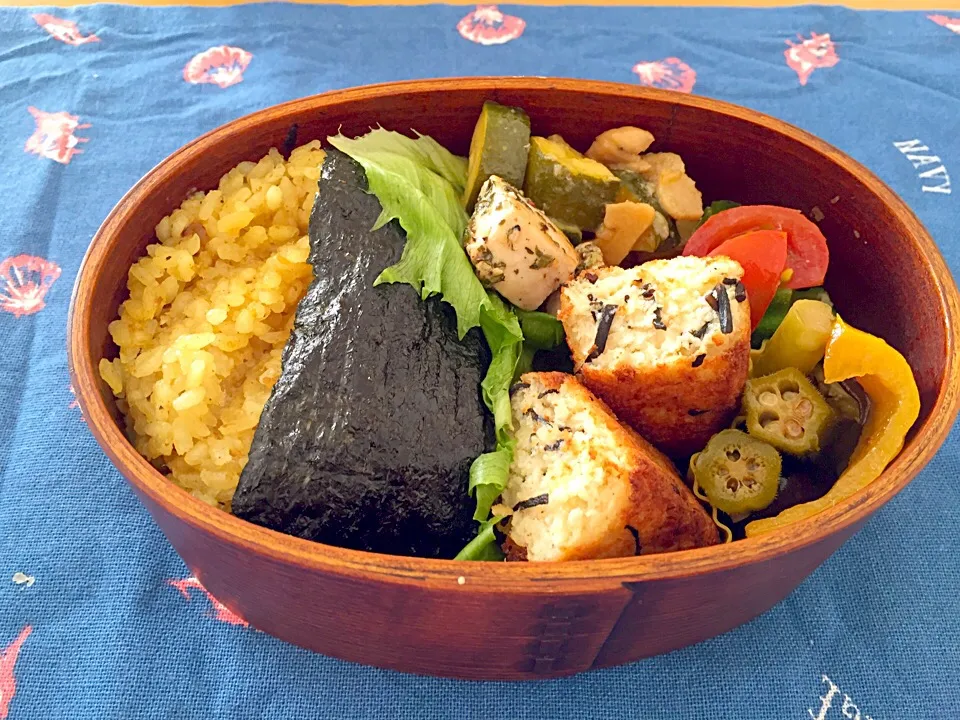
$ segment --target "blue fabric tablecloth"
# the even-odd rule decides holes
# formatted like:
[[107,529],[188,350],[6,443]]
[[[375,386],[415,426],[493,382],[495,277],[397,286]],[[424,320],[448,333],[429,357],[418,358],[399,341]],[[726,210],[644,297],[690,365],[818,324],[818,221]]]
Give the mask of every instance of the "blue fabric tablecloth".
[[72,399],[64,350],[68,299],[84,250],[108,210],[143,173],[177,147],[225,121],[281,101],[334,88],[405,78],[483,74],[559,75],[656,84],[742,103],[808,129],[864,162],[906,199],[931,230],[955,272],[960,266],[960,191],[950,186],[951,174],[960,172],[960,12],[867,12],[809,7],[777,10],[483,7],[372,8],[273,4],[218,9],[97,6],[69,9],[0,9],[0,470],[0,719],[123,718],[733,718],[907,720],[960,718],[960,444],[955,436],[920,476],[791,596],[765,616],[727,635],[660,658],[562,680],[523,684],[469,683],[409,676],[352,665],[298,649],[253,630],[205,595],[92,439]]

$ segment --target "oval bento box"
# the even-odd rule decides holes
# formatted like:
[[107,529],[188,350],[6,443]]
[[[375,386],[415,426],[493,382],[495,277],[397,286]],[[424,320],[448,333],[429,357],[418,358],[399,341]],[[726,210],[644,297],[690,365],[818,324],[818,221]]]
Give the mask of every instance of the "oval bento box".
[[[149,172],[116,206],[92,241],[74,289],[68,339],[72,382],[91,431],[197,578],[221,602],[262,631],[312,650],[360,663],[418,673],[476,679],[537,679],[615,665],[689,645],[729,630],[768,610],[792,591],[920,471],[945,439],[958,411],[957,288],[932,239],[908,207],[867,169],[819,139],[766,115],[715,100],[613,83],[545,78],[474,78],[405,82],[336,91],[279,105],[233,121],[184,146]],[[781,204],[823,215],[820,226],[829,240],[832,260],[826,286],[848,322],[883,337],[906,356],[917,377],[922,411],[899,457],[867,488],[817,516],[771,534],[709,548],[633,558],[561,563],[471,563],[388,556],[317,544],[252,525],[202,503],[168,481],[132,448],[122,430],[111,392],[98,376],[98,361],[117,352],[106,329],[125,297],[127,270],[153,238],[153,227],[194,188],[214,188],[222,174],[244,160],[255,160],[296,133],[297,144],[342,132],[355,136],[376,125],[429,134],[454,151],[465,155],[481,103],[488,99],[525,108],[539,134],[560,133],[575,146],[585,147],[602,129],[631,123],[653,131],[659,149],[680,152],[707,200],[732,197],[743,203]]]

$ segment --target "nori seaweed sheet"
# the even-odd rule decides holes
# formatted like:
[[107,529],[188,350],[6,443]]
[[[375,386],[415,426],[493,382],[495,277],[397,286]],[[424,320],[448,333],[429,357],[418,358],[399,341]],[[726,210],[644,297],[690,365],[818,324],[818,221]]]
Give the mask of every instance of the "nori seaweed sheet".
[[475,533],[472,502],[467,493],[469,466],[478,455],[494,448],[493,425],[480,397],[480,384],[490,360],[489,350],[476,328],[458,342],[454,312],[436,297],[422,302],[413,288],[403,284],[373,286],[378,273],[400,259],[406,236],[395,221],[375,231],[370,231],[382,209],[376,197],[366,192],[366,177],[360,166],[344,154],[331,149],[323,165],[318,196],[310,219],[310,259],[316,276],[297,310],[294,329],[283,353],[281,375],[263,411],[231,508],[235,515],[262,526],[307,539],[343,547],[400,555],[452,558]]

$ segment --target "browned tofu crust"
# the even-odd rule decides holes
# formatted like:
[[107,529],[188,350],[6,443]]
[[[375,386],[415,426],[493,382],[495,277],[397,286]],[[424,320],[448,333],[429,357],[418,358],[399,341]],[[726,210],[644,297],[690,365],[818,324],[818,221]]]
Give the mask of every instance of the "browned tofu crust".
[[[716,329],[704,340],[713,350],[696,357],[682,356],[656,362],[636,363],[623,359],[614,364],[588,362],[588,349],[570,341],[573,327],[584,321],[583,310],[578,311],[563,291],[558,316],[567,331],[568,342],[579,379],[612,409],[619,419],[633,427],[644,438],[669,455],[676,457],[689,455],[702,449],[712,435],[730,425],[739,407],[741,395],[747,379],[750,348],[749,302],[733,303],[734,324],[732,333],[722,335]],[[594,277],[620,271],[619,267],[593,270]],[[606,346],[608,351],[613,345],[611,340]]]
[[[619,510],[621,517],[616,527],[623,529],[595,546],[580,548],[575,557],[567,557],[568,560],[608,558],[660,553],[713,545],[719,542],[717,527],[703,507],[683,481],[671,461],[632,429],[623,425],[608,406],[573,376],[559,372],[527,373],[521,378],[522,382],[538,381],[544,388],[562,390],[570,399],[591,412],[597,425],[611,433],[618,450],[616,464],[591,451],[593,461],[606,463],[605,472],[611,477],[622,476],[624,481],[629,483],[629,502]],[[506,541],[501,545],[509,561],[527,560],[527,549],[516,544],[509,538],[509,520],[505,523]]]
[[740,396],[748,376],[750,342],[748,326],[744,325],[738,330],[740,337],[722,354],[709,356],[696,368],[687,360],[660,366],[621,366],[614,369],[596,369],[588,363],[581,367],[578,375],[586,386],[605,400],[618,417],[663,451],[674,456],[689,455],[702,449],[713,434],[729,426],[739,406]]
[[719,538],[718,528],[704,508],[680,477],[670,460],[629,427],[624,430],[631,436],[639,450],[641,461],[637,463],[631,476],[632,494],[632,515],[628,524],[638,531],[639,544],[643,554],[664,552],[702,547],[718,544]]

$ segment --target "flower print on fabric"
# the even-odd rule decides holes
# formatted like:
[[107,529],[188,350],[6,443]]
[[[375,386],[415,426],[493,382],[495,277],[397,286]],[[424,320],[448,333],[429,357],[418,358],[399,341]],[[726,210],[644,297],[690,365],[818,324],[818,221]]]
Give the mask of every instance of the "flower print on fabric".
[[787,43],[790,47],[784,52],[787,65],[797,73],[801,85],[806,85],[810,76],[815,69],[834,67],[839,61],[835,46],[828,33],[821,34],[811,33],[810,39],[798,34],[799,44],[788,39]]
[[672,90],[689,93],[693,90],[696,80],[696,71],[677,57],[669,57],[662,60],[640,62],[634,65],[632,70],[638,77],[640,84],[650,87]]
[[32,626],[26,625],[15,639],[4,649],[0,649],[0,720],[7,720],[10,707],[16,692],[16,687],[14,671],[18,656],[25,641],[32,631]]
[[188,601],[192,598],[191,590],[198,590],[205,596],[211,605],[210,616],[219,621],[243,627],[248,627],[249,623],[217,600],[199,581],[196,577],[192,576],[178,580],[171,579],[166,582],[177,589]]
[[250,52],[240,48],[223,45],[211,48],[194,56],[185,66],[183,70],[183,77],[186,82],[193,84],[214,84],[221,88],[226,88],[236,84],[242,82],[244,72],[249,65],[253,56]]
[[46,112],[31,106],[26,109],[35,118],[35,131],[26,142],[24,150],[65,165],[69,163],[74,156],[82,152],[77,146],[83,142],[87,142],[89,138],[77,137],[75,131],[91,127],[89,123],[81,124],[78,117],[64,111],[56,112]]
[[478,5],[475,10],[462,18],[457,25],[457,30],[462,37],[480,45],[497,45],[509,42],[521,36],[525,28],[526,22],[518,17],[502,13],[496,5]]
[[100,38],[93,34],[83,35],[74,21],[66,20],[44,13],[31,15],[39,26],[45,30],[55,39],[67,44],[76,46],[88,43],[100,42]]
[[68,410],[77,410],[81,420],[86,422],[86,418],[84,416],[78,400],[76,396],[76,392],[72,384],[68,387],[72,398],[68,405]]
[[20,317],[38,312],[45,307],[44,298],[51,287],[60,276],[61,270],[59,266],[42,258],[23,254],[0,261],[0,310]]
[[942,15],[929,15],[928,18],[935,23],[944,27],[960,35],[960,17],[953,18]]

